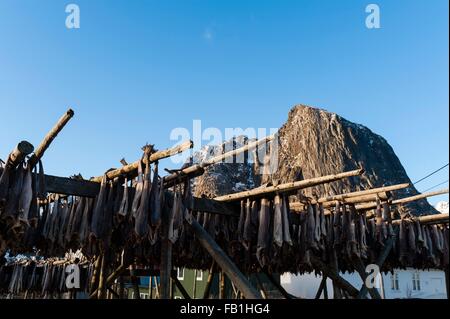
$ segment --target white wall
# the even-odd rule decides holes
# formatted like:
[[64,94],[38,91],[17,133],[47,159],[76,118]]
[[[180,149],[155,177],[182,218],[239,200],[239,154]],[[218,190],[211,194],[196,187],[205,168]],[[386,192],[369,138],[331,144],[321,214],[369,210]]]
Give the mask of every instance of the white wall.
[[[412,291],[413,285],[412,279],[413,275],[416,271],[413,269],[397,270],[398,275],[398,286],[399,290],[392,290],[391,283],[391,273],[383,274],[382,279],[383,283],[379,289],[380,295],[384,296],[386,299],[407,298],[436,299],[447,299],[445,280],[445,275],[443,271],[434,270],[424,271],[419,271],[420,287],[420,291]],[[321,281],[321,276],[316,276],[313,274],[306,274],[298,276],[287,273],[281,276],[281,284],[288,292],[296,296],[309,299],[313,299],[315,296]],[[362,286],[362,281],[357,273],[350,274],[345,273],[341,276],[358,289]],[[330,279],[327,280],[328,294],[329,298],[332,298],[333,294],[332,284]]]

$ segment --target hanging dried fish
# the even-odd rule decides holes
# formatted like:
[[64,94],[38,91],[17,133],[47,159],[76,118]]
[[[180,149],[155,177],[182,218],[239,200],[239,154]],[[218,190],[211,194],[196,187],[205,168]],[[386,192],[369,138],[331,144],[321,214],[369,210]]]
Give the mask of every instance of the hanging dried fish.
[[341,231],[342,233],[341,226],[341,208],[340,210],[341,205],[340,202],[337,202],[334,210],[333,217],[333,240],[334,238],[333,244],[335,247],[340,245],[341,243]]
[[259,213],[259,223],[258,234],[257,247],[256,256],[262,268],[268,263],[268,249],[269,243],[268,243],[270,227],[270,201],[264,198],[261,201],[261,207]]
[[431,228],[431,235],[434,245],[435,249],[441,253],[443,252],[443,243],[441,242],[441,238],[439,234],[438,226],[436,225],[432,225]]
[[350,205],[349,208],[349,217],[350,223],[348,239],[349,241],[349,252],[353,255],[359,257],[360,257],[360,253],[358,249],[357,233],[357,229],[356,225],[357,221],[357,215],[356,210],[354,205]]
[[382,206],[383,220],[385,223],[386,224],[387,222],[387,236],[391,236],[394,235],[394,232],[392,224],[392,218],[389,204],[385,201],[383,201]]
[[246,216],[246,202],[245,200],[241,200],[240,205],[240,214],[239,219],[237,233],[238,231],[238,239],[241,243],[243,239],[244,227]]
[[24,178],[22,186],[22,190],[20,196],[18,209],[19,213],[18,217],[20,222],[28,224],[28,219],[31,202],[33,194],[32,185],[32,175],[31,168],[28,164],[26,170],[25,168]]
[[67,229],[68,223],[68,219],[70,216],[70,206],[67,200],[63,205],[62,207],[61,214],[60,224],[59,228],[60,230],[57,235],[58,235],[57,242],[60,247],[64,247],[65,243],[65,230]]
[[124,183],[123,190],[123,194],[122,201],[121,201],[118,213],[119,219],[120,220],[122,221],[127,215],[128,214],[129,200],[129,193],[128,184],[129,182],[127,178],[126,178]]
[[417,235],[417,243],[419,247],[423,247],[424,243],[424,238],[422,232],[422,228],[420,224],[418,219],[417,218],[414,224],[415,228],[415,231]]
[[316,241],[315,234],[315,210],[313,205],[309,204],[308,204],[307,208],[306,227],[306,239],[307,247],[310,248],[317,250],[318,249],[318,245]]
[[38,185],[38,176],[35,168],[33,173],[32,176],[32,196],[29,213],[28,220],[29,218],[29,223],[32,228],[36,228],[38,224],[39,216],[38,194],[38,189],[37,191]]
[[91,223],[92,213],[92,208],[94,201],[91,197],[86,200],[85,206],[83,212],[81,223],[79,231],[79,238],[81,245],[83,245],[87,242],[90,230],[89,227]]
[[361,213],[359,216],[359,224],[358,222],[359,230],[359,244],[361,255],[361,257],[366,258],[367,258],[368,249],[366,235],[367,231],[367,227],[365,223],[365,218]]
[[145,172],[144,176],[142,192],[139,205],[138,211],[135,218],[135,232],[139,238],[143,238],[147,236],[149,231],[149,215],[150,203],[151,181],[151,170],[150,165],[148,160],[145,165]]
[[448,267],[449,265],[449,231],[448,227],[445,227],[443,230],[443,236],[444,242],[443,240],[444,245],[443,258],[443,265],[444,267]]
[[[161,182],[160,182],[158,174],[158,162],[155,162],[154,174],[151,188],[150,201],[150,215],[151,225],[156,228],[160,227],[161,221],[161,196],[162,198],[161,192],[163,191],[160,187]],[[189,179],[185,184],[190,185]],[[190,186],[186,192],[190,192]],[[186,195],[186,197],[192,196],[192,194]]]
[[408,234],[408,244],[411,255],[415,255],[416,251],[417,251],[416,240],[416,235],[414,229],[414,225],[412,222],[408,222],[407,226]]
[[282,211],[283,231],[283,241],[287,244],[292,246],[291,231],[291,227],[290,214],[289,202],[285,195],[284,197],[283,195],[282,202]]
[[246,200],[245,209],[245,219],[243,229],[243,237],[242,235],[243,243],[245,248],[248,249],[252,239],[252,225],[251,220],[252,208],[252,204],[249,198]]
[[[2,208],[5,204],[8,198],[8,193],[10,185],[10,176],[12,173],[12,169],[8,166],[10,165],[5,165],[5,166],[0,177],[0,208]],[[0,212],[1,214],[1,209]]]
[[8,196],[4,212],[7,217],[15,219],[17,217],[19,201],[22,190],[23,181],[25,172],[23,165],[19,165],[14,172],[10,178],[12,180],[12,184],[8,192]]
[[40,159],[38,163],[39,169],[38,181],[37,186],[37,198],[41,199],[45,199],[47,197],[47,193],[46,188],[44,170],[43,165],[41,160]]
[[320,210],[318,206],[319,205],[313,205],[314,209],[314,220],[315,218],[314,227],[314,239],[316,243],[319,243],[321,238],[321,225]]
[[283,243],[283,230],[282,209],[282,202],[281,198],[279,194],[276,194],[276,195],[274,199],[274,210],[273,241],[276,246],[281,247]]
[[[175,243],[178,239],[180,235],[181,231],[182,223],[182,209],[183,211],[181,194],[178,193],[180,192],[175,191],[174,196],[173,204],[170,216],[169,231],[169,240],[173,243]],[[210,215],[207,222],[211,223],[211,216]],[[209,228],[212,226],[210,225],[207,227]]]
[[402,264],[405,265],[407,264],[408,256],[408,242],[406,225],[406,221],[402,218],[400,223],[399,236],[399,242],[400,254],[399,259]]
[[384,222],[382,213],[381,204],[379,197],[377,197],[376,201],[376,205],[377,205],[375,213],[376,219],[376,236],[377,240],[380,245],[384,245],[384,239],[385,239],[387,235],[387,231],[386,226]]
[[144,181],[142,163],[142,159],[138,164],[138,171],[137,182],[135,188],[135,192],[131,210],[132,214],[133,217],[136,218],[138,211],[139,206],[141,202],[141,198],[144,185]]
[[108,188],[107,175],[105,174],[102,179],[98,196],[97,194],[95,207],[93,211],[91,226],[91,235],[95,238],[100,238],[103,234],[103,226],[102,224],[104,219],[106,202],[108,193]]

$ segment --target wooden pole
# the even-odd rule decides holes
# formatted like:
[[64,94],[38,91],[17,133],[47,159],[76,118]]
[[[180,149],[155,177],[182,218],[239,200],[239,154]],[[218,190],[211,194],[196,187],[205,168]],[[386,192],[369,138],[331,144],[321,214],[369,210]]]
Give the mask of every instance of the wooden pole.
[[385,193],[406,188],[410,186],[410,184],[408,183],[405,183],[401,184],[396,184],[396,185],[380,187],[366,190],[358,191],[347,193],[337,195],[321,197],[316,201],[311,202],[314,203],[320,203],[338,201],[343,201],[346,199],[354,197],[358,197],[368,195],[372,195],[380,193]]
[[[395,200],[392,201],[391,205],[394,205],[403,204],[423,199],[430,197],[449,193],[449,189],[438,190],[440,191],[429,192],[409,197],[399,199]],[[357,204],[355,208],[358,210],[369,210],[374,209],[378,206],[377,205],[376,203],[369,203],[365,204],[362,204],[358,205]]]
[[[123,272],[127,269],[129,265],[125,265],[121,264],[111,275],[109,275],[105,281],[104,285],[105,287],[109,287],[118,277],[122,275]],[[95,290],[91,293],[90,298],[95,298],[96,294],[97,296],[97,289],[93,289]],[[123,283],[123,279],[121,276],[122,280],[122,284]],[[95,276],[95,271],[94,274]]]
[[271,141],[276,137],[272,135],[250,143],[242,147],[225,153],[212,158],[202,162],[200,166],[204,168],[211,165],[219,163],[226,159],[231,157],[236,156],[245,152],[253,149],[261,145]]
[[149,279],[149,299],[153,299],[153,276],[150,276]]
[[[354,259],[354,263],[353,263],[355,268],[359,274],[362,280],[363,284],[366,282],[367,275],[365,269],[364,265],[360,257],[355,257]],[[382,299],[377,289],[373,288],[368,289],[368,291],[372,299]]]
[[331,279],[332,279],[335,284],[340,288],[341,288],[346,291],[347,291],[350,296],[355,297],[357,296],[359,291],[354,287],[347,281],[340,276],[339,273],[329,267],[319,259],[314,256],[311,256],[311,262],[324,273],[322,274],[325,275]]
[[140,293],[138,279],[136,275],[135,274],[135,267],[132,263],[132,265],[130,265],[130,277],[133,288],[134,299],[140,299]]
[[166,205],[164,205],[163,213],[162,218],[162,223],[161,250],[161,254],[160,277],[160,284],[161,288],[160,297],[162,299],[170,299],[171,295],[170,296],[171,285],[170,281],[171,277],[172,267],[172,244],[169,239],[169,221],[171,212],[170,208]]
[[219,274],[219,299],[225,299],[225,279],[226,279],[223,269]]
[[286,299],[298,299],[297,297],[292,295],[285,290],[275,279],[271,273],[270,275],[270,273],[266,271],[264,272],[266,276],[272,284],[273,285],[275,286]]
[[446,286],[447,299],[449,299],[449,288],[450,282],[449,278],[450,280],[449,271],[449,267],[447,266],[444,272],[445,272],[445,276]]
[[193,289],[193,292],[192,293],[193,299],[196,299],[196,294],[197,278],[198,271],[196,268],[194,271]]
[[[428,215],[416,217],[415,220],[417,220],[422,224],[440,224],[449,223],[449,215],[447,214],[437,214],[433,215]],[[392,221],[393,226],[394,225],[398,225],[401,223],[401,219],[397,219]]]
[[[174,282],[176,286],[180,291],[184,298],[184,299],[188,299],[190,300],[191,298],[188,293],[185,289],[184,287],[178,279],[176,275],[172,274],[171,277]],[[195,300],[195,296],[194,294],[194,298]]]
[[238,155],[244,152],[254,148],[264,143],[271,141],[275,137],[272,135],[259,140],[248,144],[245,146],[235,150],[230,151],[205,161],[204,162],[187,167],[175,173],[168,175],[163,178],[165,187],[171,186],[175,182],[180,182],[184,179],[190,179],[201,175],[204,173],[204,169],[207,167],[221,162],[227,158]]
[[261,187],[250,190],[237,193],[220,196],[215,198],[216,201],[239,201],[246,198],[266,195],[268,194],[289,192],[295,190],[306,188],[322,184],[331,182],[348,177],[361,175],[365,171],[362,169],[361,169],[335,174],[319,177],[304,180],[300,181],[277,185],[278,186]]
[[[337,202],[344,204],[355,204],[359,203],[372,202],[377,200],[378,198],[383,201],[387,201],[389,199],[389,195],[385,192],[378,192],[380,193],[365,195],[357,196],[345,198],[338,200],[331,201],[321,202],[323,208],[328,208],[336,206]],[[307,205],[301,202],[290,203],[290,209],[296,212],[302,212],[307,209]],[[314,201],[314,200],[309,203],[316,204],[320,201]]]
[[320,299],[320,297],[322,294],[322,292],[326,286],[326,283],[327,277],[325,274],[322,278],[322,279],[319,286],[318,290],[316,294],[315,299]]
[[52,142],[69,121],[74,115],[74,111],[70,108],[58,121],[53,128],[49,131],[40,144],[34,153],[29,162],[31,166],[29,167],[34,167],[42,157]]
[[9,155],[4,166],[13,168],[17,166],[18,164],[24,160],[26,156],[32,153],[34,149],[34,146],[30,143],[26,141],[20,141],[14,149]]
[[243,293],[246,299],[261,299],[261,296],[258,292],[241,272],[238,268],[223,251],[200,224],[193,218],[189,218],[188,221],[201,245],[205,248],[218,265],[234,283],[239,290]]
[[100,272],[99,277],[99,285],[97,291],[98,289],[98,299],[103,299],[106,297],[105,280],[106,265],[105,260],[105,255],[102,255],[101,262]]
[[[177,146],[162,151],[158,151],[152,154],[148,158],[149,163],[153,163],[159,160],[172,156],[176,154],[181,153],[193,147],[193,142],[189,140]],[[106,173],[108,179],[113,179],[120,176],[127,175],[131,177],[136,176],[137,171],[140,160],[138,160],[131,164],[126,165],[114,170],[110,171]],[[99,176],[91,179],[92,182],[100,183],[103,176]],[[144,159],[144,163],[148,160]]]
[[100,271],[101,263],[101,255],[99,255],[96,259],[95,263],[94,264],[94,269],[93,274],[91,280],[91,296],[95,295],[96,297],[97,293],[98,283],[98,279]]
[[208,299],[210,294],[210,291],[214,276],[215,264],[214,259],[209,270],[209,271],[207,280],[204,292],[203,299]]
[[[378,257],[375,264],[377,264],[381,271],[381,268],[395,243],[396,239],[398,235],[399,229],[397,228],[396,232],[390,237],[386,240],[385,245],[381,253]],[[357,296],[358,299],[363,299],[367,294],[368,288],[365,283],[364,281],[363,284]]]
[[256,280],[260,290],[261,296],[262,294],[263,299],[268,299],[268,294],[263,285],[258,274],[259,273],[255,273]]

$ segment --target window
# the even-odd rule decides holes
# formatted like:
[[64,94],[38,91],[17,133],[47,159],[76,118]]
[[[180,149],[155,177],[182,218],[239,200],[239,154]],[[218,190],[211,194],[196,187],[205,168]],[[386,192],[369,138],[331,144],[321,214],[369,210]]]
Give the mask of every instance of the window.
[[420,273],[417,271],[415,271],[412,275],[413,291],[419,291],[421,290],[420,279]]
[[202,281],[203,279],[203,271],[197,271],[196,274],[197,272],[196,279],[198,281]]
[[391,274],[391,290],[393,290],[398,291],[399,289],[399,283],[398,274],[399,273],[395,272]]
[[184,280],[184,268],[177,268],[177,276],[178,280]]

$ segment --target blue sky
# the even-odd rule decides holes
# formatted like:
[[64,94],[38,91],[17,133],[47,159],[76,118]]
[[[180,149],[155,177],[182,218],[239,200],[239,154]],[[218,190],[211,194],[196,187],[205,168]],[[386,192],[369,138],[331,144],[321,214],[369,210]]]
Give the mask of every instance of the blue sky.
[[[365,7],[372,1],[287,1],[167,1],[83,0],[63,1],[0,0],[0,157],[4,158],[19,140],[25,139],[37,145],[46,132],[70,105],[77,114],[44,156],[47,173],[64,176],[80,172],[86,177],[99,175],[110,167],[117,167],[120,157],[132,161],[140,157],[140,147],[147,142],[154,143],[161,149],[172,146],[169,136],[174,127],[191,128],[193,119],[202,119],[202,127],[257,127],[281,127],[292,105],[301,103],[324,108],[367,127],[388,139],[412,180],[417,180],[448,162],[449,110],[448,85],[448,1],[376,1],[381,10],[381,29],[370,30],[365,27]],[[81,29],[71,31],[65,27],[65,5],[77,3],[81,11]],[[417,185],[421,191],[448,179],[448,168]],[[448,200],[448,196],[440,196],[430,201]]]

